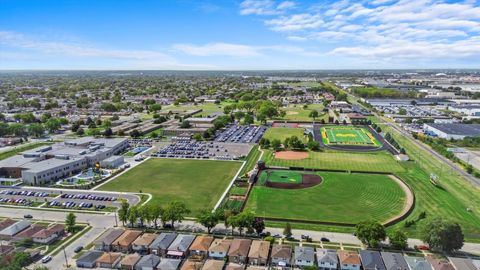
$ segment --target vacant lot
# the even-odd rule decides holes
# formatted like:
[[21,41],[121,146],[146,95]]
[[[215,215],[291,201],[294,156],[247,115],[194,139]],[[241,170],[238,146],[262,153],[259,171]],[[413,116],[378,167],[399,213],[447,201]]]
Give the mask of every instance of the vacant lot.
[[262,186],[255,186],[251,193],[247,202],[246,209],[254,212],[259,216],[293,219],[350,223],[356,223],[368,219],[384,221],[400,213],[404,207],[406,195],[400,186],[386,175],[357,174],[322,172],[318,173],[323,179],[322,183],[313,187],[302,189],[281,189]]
[[272,150],[264,150],[265,153],[262,159],[269,165],[287,167],[300,167],[321,169],[334,170],[366,171],[379,172],[400,172],[404,171],[401,165],[394,159],[392,155],[387,152],[362,153],[335,151],[314,152],[310,151],[308,158],[299,160],[292,160],[276,159]]
[[154,196],[151,203],[157,203],[165,205],[174,200],[185,202],[192,211],[191,215],[195,215],[200,209],[213,207],[227,187],[229,183],[240,167],[241,162],[221,161],[189,160],[168,159],[149,159],[142,164],[134,168],[110,182],[100,188],[102,190],[133,192],[140,192],[150,193]]

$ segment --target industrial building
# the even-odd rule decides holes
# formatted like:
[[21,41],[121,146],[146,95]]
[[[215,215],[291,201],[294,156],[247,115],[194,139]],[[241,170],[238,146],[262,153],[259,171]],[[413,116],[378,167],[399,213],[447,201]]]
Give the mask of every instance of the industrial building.
[[432,136],[436,136],[440,138],[447,139],[463,139],[466,137],[480,137],[480,124],[473,124],[451,123],[428,123],[424,125],[424,130],[425,134]]
[[128,140],[125,138],[119,138],[109,139],[101,138],[85,137],[51,145],[43,146],[23,152],[7,159],[0,161],[0,176],[4,178],[21,178],[24,183],[32,185],[43,185],[70,176],[105,160],[109,160],[113,156],[119,154],[126,150],[128,146]]

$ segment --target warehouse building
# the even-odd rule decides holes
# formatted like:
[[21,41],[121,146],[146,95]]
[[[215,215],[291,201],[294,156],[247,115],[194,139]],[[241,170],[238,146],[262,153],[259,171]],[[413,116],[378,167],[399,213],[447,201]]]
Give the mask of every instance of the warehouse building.
[[424,125],[424,130],[425,134],[432,136],[436,136],[440,138],[447,139],[463,139],[466,137],[480,137],[480,124],[473,124],[451,123],[428,123]]

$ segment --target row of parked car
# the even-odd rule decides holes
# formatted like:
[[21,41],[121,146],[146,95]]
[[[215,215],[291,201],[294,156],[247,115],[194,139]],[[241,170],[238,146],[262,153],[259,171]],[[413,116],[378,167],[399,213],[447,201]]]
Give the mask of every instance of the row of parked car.
[[18,204],[19,205],[27,205],[31,204],[31,202],[25,199],[19,198],[21,199],[9,198],[0,198],[0,203]]
[[95,207],[95,209],[103,209],[107,206],[103,205],[94,205],[93,203],[85,202],[78,203],[70,201],[64,202],[54,201],[52,201],[48,203],[48,206],[53,207],[57,207],[62,206],[66,208],[72,208],[76,207],[81,208],[85,208],[89,209],[90,208]]
[[44,192],[39,192],[23,190],[2,190],[1,192],[0,190],[0,194],[7,195],[28,196],[31,197],[47,197],[48,195],[48,193]]
[[60,197],[63,199],[78,199],[87,200],[106,201],[114,201],[118,199],[115,197],[104,196],[100,196],[89,194],[62,194]]

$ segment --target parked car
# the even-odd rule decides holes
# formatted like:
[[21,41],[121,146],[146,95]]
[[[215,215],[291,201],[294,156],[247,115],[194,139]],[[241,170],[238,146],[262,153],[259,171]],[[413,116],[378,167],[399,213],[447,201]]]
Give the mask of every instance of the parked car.
[[52,260],[52,257],[49,255],[45,256],[41,259],[42,264],[43,263],[47,263]]
[[321,240],[323,242],[330,242],[330,239],[326,238],[327,237],[322,237]]
[[83,250],[83,246],[79,246],[75,248],[74,251],[76,253],[78,253]]
[[23,218],[29,219],[33,218],[33,216],[29,214],[27,214],[23,216],[25,217]]

